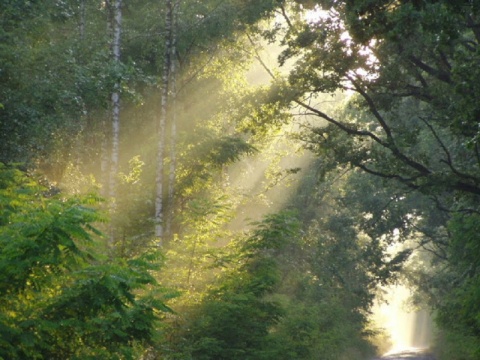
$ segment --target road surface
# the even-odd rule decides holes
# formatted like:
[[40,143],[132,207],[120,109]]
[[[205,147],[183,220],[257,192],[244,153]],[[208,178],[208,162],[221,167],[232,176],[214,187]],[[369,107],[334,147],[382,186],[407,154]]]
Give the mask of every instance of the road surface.
[[435,357],[426,350],[420,349],[409,349],[401,351],[386,354],[383,356],[373,360],[435,360]]

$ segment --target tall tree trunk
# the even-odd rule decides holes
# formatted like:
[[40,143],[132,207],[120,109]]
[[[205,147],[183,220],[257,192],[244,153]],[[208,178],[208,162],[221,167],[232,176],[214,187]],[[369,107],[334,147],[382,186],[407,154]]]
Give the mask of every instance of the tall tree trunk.
[[161,108],[158,127],[159,135],[158,140],[157,161],[156,184],[155,217],[155,236],[158,247],[162,246],[162,240],[164,233],[163,185],[165,144],[166,132],[166,125],[168,101],[170,64],[171,50],[172,20],[172,0],[167,0],[166,5],[165,46],[161,90]]
[[[102,130],[101,153],[101,182],[102,186],[101,191],[102,196],[107,197],[110,195],[110,176],[111,168],[110,170],[111,150],[111,125],[110,127],[112,112],[110,108],[104,113],[101,124]],[[111,52],[113,52],[114,16],[112,0],[105,0],[106,24],[106,30],[109,48]]]
[[176,174],[176,139],[177,135],[176,122],[177,109],[176,108],[177,88],[176,83],[177,72],[176,65],[176,47],[177,35],[176,31],[177,27],[178,8],[181,1],[178,0],[173,3],[172,14],[171,44],[170,59],[170,68],[171,90],[171,101],[170,108],[171,112],[170,119],[171,123],[170,126],[170,155],[169,174],[167,206],[168,206],[168,214],[166,220],[166,228],[165,233],[169,238],[172,234],[172,224],[174,217],[174,198]]
[[101,128],[102,132],[101,137],[100,161],[101,185],[102,183],[101,191],[101,195],[106,198],[109,194],[109,188],[108,190],[109,182],[109,132],[108,115],[106,112],[102,114]]
[[[117,178],[119,162],[119,146],[120,124],[120,81],[118,78],[115,82],[113,91],[111,96],[112,110],[112,137],[111,160],[109,194],[112,200],[112,212],[116,211],[115,210]],[[114,65],[115,66],[119,65],[121,52],[120,48],[122,15],[122,0],[115,0],[113,4],[113,28],[112,51],[112,57]],[[112,245],[114,241],[114,232],[112,228],[110,236],[110,244]]]

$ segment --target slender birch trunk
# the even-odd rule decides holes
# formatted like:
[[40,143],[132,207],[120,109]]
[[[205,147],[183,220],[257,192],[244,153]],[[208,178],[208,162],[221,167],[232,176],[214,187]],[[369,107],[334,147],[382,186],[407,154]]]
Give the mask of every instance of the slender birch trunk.
[[166,130],[167,109],[168,103],[169,81],[171,46],[172,22],[172,0],[167,0],[166,4],[167,6],[165,32],[165,47],[162,78],[161,89],[161,108],[158,127],[159,135],[158,139],[157,160],[156,185],[155,216],[155,236],[158,247],[162,246],[162,240],[164,233],[163,184],[165,146]]
[[166,219],[166,235],[170,237],[172,234],[172,224],[174,216],[174,199],[176,175],[176,138],[177,136],[176,121],[177,110],[176,107],[177,89],[176,82],[177,73],[175,57],[176,59],[176,50],[177,32],[176,34],[179,1],[175,1],[173,5],[172,12],[171,46],[170,57],[170,68],[171,90],[171,101],[170,106],[171,114],[170,118],[171,122],[170,127],[170,158],[169,171],[168,194],[167,202],[168,208],[168,215]]
[[109,134],[108,136],[109,130],[107,118],[108,116],[105,112],[102,117],[101,126],[102,134],[101,141],[100,158],[100,162],[101,184],[102,184],[101,191],[101,195],[104,197],[108,196],[109,192],[108,186],[109,184]]
[[[111,109],[108,109],[103,116],[101,125],[102,129],[101,154],[101,181],[102,187],[101,192],[102,196],[106,197],[110,195],[110,178],[111,168],[110,170],[111,148],[111,129],[110,125],[112,117]],[[105,0],[106,22],[106,32],[109,46],[112,53],[113,53],[114,24],[114,16],[112,0]]]
[[[120,124],[120,84],[119,80],[116,80],[111,97],[112,109],[112,138],[111,161],[110,177],[109,194],[112,200],[112,212],[116,211],[115,210],[117,179],[119,160],[119,146]],[[120,48],[121,34],[122,10],[122,0],[115,0],[113,4],[113,29],[112,52],[113,63],[117,66],[120,62],[120,58],[121,52]],[[114,232],[112,228],[110,239],[110,243],[112,246],[114,239]]]
[[109,138],[108,133],[109,133],[108,129],[107,114],[103,112],[102,116],[101,125],[102,134],[101,135],[100,163],[100,167],[101,181],[102,186],[100,192],[103,197],[108,196],[109,192],[108,186],[109,182]]

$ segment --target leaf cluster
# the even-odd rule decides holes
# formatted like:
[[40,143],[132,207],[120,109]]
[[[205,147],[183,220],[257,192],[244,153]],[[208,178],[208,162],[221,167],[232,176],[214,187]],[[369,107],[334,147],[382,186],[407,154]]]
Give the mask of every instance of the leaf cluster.
[[[93,224],[105,219],[94,207],[99,200],[95,195],[67,198],[57,195],[51,196],[33,177],[26,174],[16,167],[2,164],[0,170],[0,200],[2,212],[0,227],[0,302],[1,316],[0,357],[11,359],[32,359],[36,358],[69,359],[103,358],[107,359],[134,358],[137,344],[152,342],[160,313],[172,311],[160,299],[165,298],[150,271],[156,269],[156,254],[145,254],[126,261],[106,259],[99,255],[100,244],[96,239],[100,235]],[[154,297],[149,290],[154,286],[158,290]]]

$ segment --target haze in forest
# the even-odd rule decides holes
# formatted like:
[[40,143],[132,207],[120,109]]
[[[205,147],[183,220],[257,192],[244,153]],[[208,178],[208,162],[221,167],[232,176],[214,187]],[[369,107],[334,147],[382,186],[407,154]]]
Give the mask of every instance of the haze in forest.
[[445,360],[479,359],[479,232],[480,161],[478,124],[480,15],[476,1],[354,1],[120,0],[97,1],[75,0],[32,2],[11,0],[0,3],[0,359],[140,359],[368,360],[402,355]]

